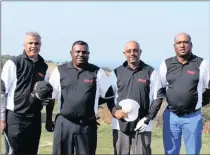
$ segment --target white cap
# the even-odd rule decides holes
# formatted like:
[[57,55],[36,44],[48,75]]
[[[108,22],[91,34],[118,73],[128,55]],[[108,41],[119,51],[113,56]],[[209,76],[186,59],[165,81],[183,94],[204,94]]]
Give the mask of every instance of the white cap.
[[139,103],[134,100],[130,99],[123,99],[125,100],[121,100],[119,103],[119,104],[122,108],[123,111],[127,112],[128,117],[124,118],[124,120],[126,120],[128,122],[135,121],[137,119],[140,106]]

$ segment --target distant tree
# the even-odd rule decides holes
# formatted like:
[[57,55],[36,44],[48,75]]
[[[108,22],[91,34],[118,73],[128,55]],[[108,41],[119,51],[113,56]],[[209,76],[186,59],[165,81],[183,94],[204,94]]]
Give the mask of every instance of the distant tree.
[[55,63],[51,60],[45,60],[46,63]]
[[5,55],[1,55],[1,67],[2,69],[6,61],[12,58],[13,57],[15,56]]

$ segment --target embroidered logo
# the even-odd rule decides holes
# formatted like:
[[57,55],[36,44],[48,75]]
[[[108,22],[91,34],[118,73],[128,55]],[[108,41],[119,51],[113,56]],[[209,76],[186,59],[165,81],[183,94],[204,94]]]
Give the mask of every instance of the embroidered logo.
[[187,70],[187,74],[190,75],[194,75],[195,73],[195,71],[193,71]]
[[43,73],[39,73],[38,72],[39,76],[44,77],[44,74]]
[[94,81],[89,79],[84,79],[84,82],[87,83],[92,83]]
[[138,78],[138,82],[145,83],[148,81],[145,79]]

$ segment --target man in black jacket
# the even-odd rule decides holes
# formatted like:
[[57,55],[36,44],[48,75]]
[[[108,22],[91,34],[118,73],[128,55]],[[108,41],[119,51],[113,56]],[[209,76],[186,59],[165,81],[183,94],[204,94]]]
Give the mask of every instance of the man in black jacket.
[[2,71],[1,78],[4,82],[5,86],[6,101],[3,103],[4,105],[1,110],[1,121],[2,133],[5,132],[8,137],[8,140],[13,149],[13,154],[37,154],[39,143],[40,136],[41,132],[41,110],[43,106],[42,103],[44,99],[50,97],[50,93],[48,94],[49,96],[44,96],[44,98],[37,98],[37,94],[36,89],[34,86],[38,81],[49,81],[49,72],[48,67],[43,58],[39,55],[41,44],[41,38],[39,34],[35,32],[26,32],[24,39],[24,49],[23,54],[12,58],[12,59],[7,61],[3,67]]

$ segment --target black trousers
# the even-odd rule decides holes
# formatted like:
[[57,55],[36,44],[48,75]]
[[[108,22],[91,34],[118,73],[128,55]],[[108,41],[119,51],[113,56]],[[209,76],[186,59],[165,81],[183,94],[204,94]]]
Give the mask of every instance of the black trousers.
[[97,143],[97,125],[96,121],[86,124],[78,124],[70,121],[63,117],[64,116],[59,115],[56,120],[55,128],[54,132],[53,149],[53,154],[57,155],[60,154],[69,154],[67,155],[74,154],[75,151],[77,153],[75,154],[86,155],[94,155],[96,151]]
[[39,142],[41,134],[41,113],[39,113],[35,115],[32,117],[15,113],[12,111],[8,111],[7,116],[7,128],[6,132],[8,136],[8,138],[11,144],[10,144],[14,152],[14,154],[28,154],[32,155],[33,154],[37,154],[39,145]]
[[4,136],[4,141],[5,149],[4,147],[5,151],[5,154],[8,154],[9,152],[9,145],[5,137]]

